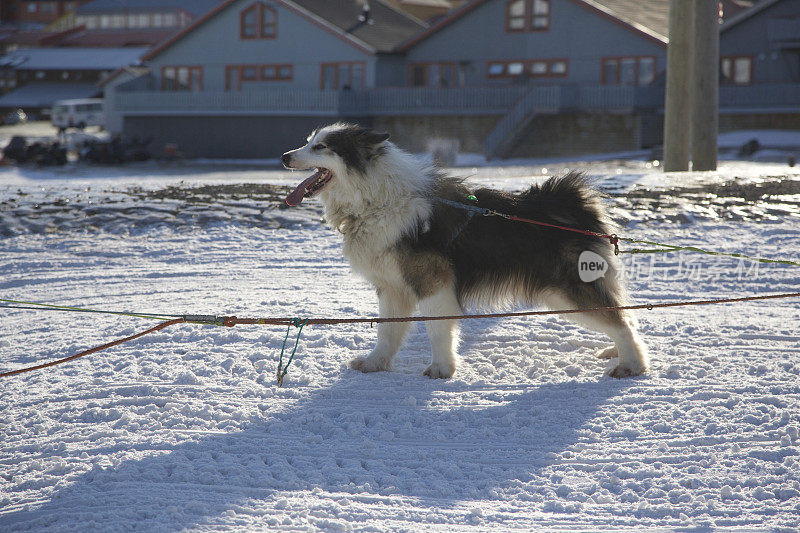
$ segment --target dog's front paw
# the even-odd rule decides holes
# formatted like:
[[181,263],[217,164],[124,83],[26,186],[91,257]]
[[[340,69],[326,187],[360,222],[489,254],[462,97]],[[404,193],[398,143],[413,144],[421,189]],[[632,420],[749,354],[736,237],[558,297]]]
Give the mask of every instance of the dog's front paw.
[[369,356],[367,357],[362,357],[351,360],[349,364],[350,368],[366,373],[390,370],[390,362],[383,358]]
[[598,350],[595,354],[597,358],[604,359],[610,359],[618,357],[618,350],[616,346],[611,346],[604,349]]
[[427,376],[433,379],[437,379],[441,378],[444,379],[452,377],[455,371],[455,366],[439,363],[433,363],[424,371],[423,375]]
[[607,373],[611,377],[619,379],[637,376],[642,374],[646,372],[647,368],[646,367],[632,368],[628,366],[620,364]]

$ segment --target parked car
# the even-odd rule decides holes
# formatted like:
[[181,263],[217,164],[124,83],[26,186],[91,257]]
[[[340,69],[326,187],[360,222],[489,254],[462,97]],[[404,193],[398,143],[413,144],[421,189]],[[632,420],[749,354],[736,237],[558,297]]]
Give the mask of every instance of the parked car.
[[8,125],[12,125],[24,123],[28,121],[28,117],[25,112],[21,109],[17,109],[10,112],[4,117],[3,124]]
[[52,125],[60,130],[64,130],[68,128],[77,128],[82,130],[88,126],[99,126],[103,127],[105,124],[105,117],[103,103],[103,99],[76,99],[72,100],[67,100],[57,101],[52,108],[51,119]]

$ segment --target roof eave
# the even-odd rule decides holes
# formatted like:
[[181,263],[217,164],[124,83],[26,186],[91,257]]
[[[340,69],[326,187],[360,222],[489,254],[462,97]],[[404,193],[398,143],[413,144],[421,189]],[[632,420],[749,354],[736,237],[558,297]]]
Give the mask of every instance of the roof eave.
[[282,4],[287,8],[306,18],[311,20],[337,36],[344,39],[360,49],[364,52],[370,55],[375,55],[377,49],[360,39],[332,24],[323,18],[299,6],[293,2],[286,0],[275,0]]
[[[652,29],[645,26],[621,17],[613,12],[591,0],[572,0],[575,2],[608,17],[620,25],[640,34],[662,46],[667,46],[668,41],[668,37],[657,32]],[[421,33],[398,46],[396,50],[399,52],[404,52],[434,34],[441,29],[486,2],[486,0],[473,0],[457,9]]]
[[[278,3],[281,4],[288,9],[310,20],[369,55],[373,55],[377,52],[373,47],[338,28],[329,23],[323,19],[293,3],[286,0],[274,0]],[[149,61],[196,29],[210,20],[216,15],[229,7],[238,0],[226,0],[215,8],[196,20],[180,32],[156,47],[141,57],[142,62]]]
[[400,44],[396,49],[397,52],[405,52],[410,48],[434,34],[442,28],[452,23],[488,0],[473,0],[461,6],[433,24],[417,35]]
[[777,3],[782,0],[762,0],[751,7],[738,13],[723,23],[720,27],[720,32],[723,32],[732,27],[754,16],[765,9]]
[[626,18],[610,10],[605,6],[599,4],[593,0],[573,0],[573,1],[608,17],[614,22],[620,25],[638,33],[650,39],[663,46],[667,46],[668,42],[668,37],[659,33],[648,27]]

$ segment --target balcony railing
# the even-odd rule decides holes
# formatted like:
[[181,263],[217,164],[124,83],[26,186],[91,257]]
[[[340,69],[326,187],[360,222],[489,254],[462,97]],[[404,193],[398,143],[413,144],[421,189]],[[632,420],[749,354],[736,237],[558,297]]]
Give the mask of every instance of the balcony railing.
[[724,85],[720,86],[719,96],[720,108],[743,109],[763,109],[767,111],[778,108],[791,108],[800,109],[800,84],[756,84],[744,86]]
[[337,93],[307,90],[281,91],[203,92],[136,91],[116,93],[116,109],[125,114],[159,114],[174,115],[235,114],[296,114],[319,115],[337,115],[339,110],[339,99]]
[[298,114],[342,116],[420,114],[503,114],[528,90],[523,86],[512,87],[488,88],[483,87],[443,89],[411,88],[382,88],[363,91],[280,90],[233,92],[203,92],[126,91],[116,93],[116,108],[124,114],[249,114],[272,115]]
[[[550,113],[567,111],[610,112],[663,111],[664,86],[578,86],[574,85],[532,86],[521,85],[502,87],[474,87],[439,89],[417,88],[382,88],[360,91],[281,90],[230,92],[171,92],[144,90],[117,92],[114,97],[115,109],[124,115],[201,115],[208,114],[342,116],[347,117],[393,115],[505,115],[525,97],[525,108]],[[747,108],[768,109],[800,107],[800,84],[758,84],[747,86],[720,86],[720,110]]]

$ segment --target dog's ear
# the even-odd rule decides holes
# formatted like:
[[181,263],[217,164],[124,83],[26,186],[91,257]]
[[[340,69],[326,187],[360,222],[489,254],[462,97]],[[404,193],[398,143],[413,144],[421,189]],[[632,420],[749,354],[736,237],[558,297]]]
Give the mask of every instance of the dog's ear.
[[372,132],[368,132],[364,137],[365,144],[372,146],[377,145],[389,139],[391,134],[385,132],[381,133]]

